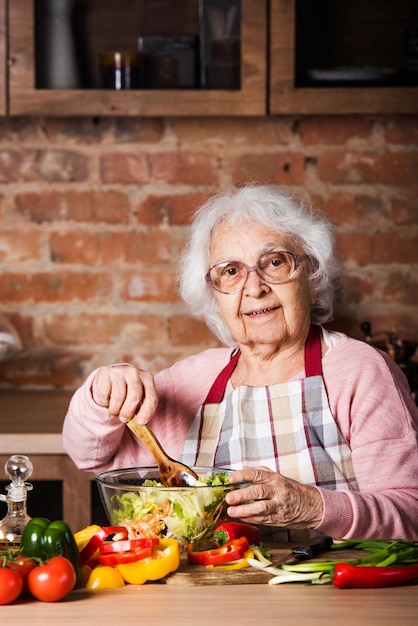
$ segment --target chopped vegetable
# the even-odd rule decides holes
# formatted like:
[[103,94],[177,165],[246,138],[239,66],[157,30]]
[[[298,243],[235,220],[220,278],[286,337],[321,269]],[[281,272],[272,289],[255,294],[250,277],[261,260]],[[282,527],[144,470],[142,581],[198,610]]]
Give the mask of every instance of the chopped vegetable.
[[131,550],[105,554],[101,553],[98,555],[97,559],[100,564],[110,566],[115,566],[119,564],[133,563],[151,556],[152,554],[152,546],[147,546]]
[[187,557],[189,564],[196,565],[219,565],[239,560],[243,558],[245,553],[250,547],[248,540],[244,537],[240,537],[240,538],[230,541],[219,547],[207,550],[194,552],[192,544],[187,545]]
[[341,588],[374,588],[398,586],[409,583],[418,578],[418,563],[413,565],[397,567],[391,566],[382,567],[376,566],[366,566],[353,565],[346,563],[338,563],[335,567],[332,582],[334,586]]
[[214,533],[214,540],[218,545],[222,545],[230,541],[240,537],[246,537],[250,544],[258,544],[261,539],[261,533],[259,528],[249,524],[232,521],[228,521],[218,526]]
[[213,534],[213,530],[219,522],[226,515],[225,488],[228,484],[228,474],[220,472],[205,478],[200,478],[198,486],[174,491],[172,496],[161,483],[153,480],[145,480],[142,486],[154,488],[149,491],[131,492],[113,496],[115,507],[113,522],[125,526],[129,532],[129,538],[134,539],[140,537],[174,537],[186,544],[192,542],[197,543]]
[[109,526],[107,527],[99,527],[99,530],[92,535],[85,546],[80,553],[80,560],[83,565],[95,566],[100,549],[100,548],[106,539],[112,536],[118,540],[123,540],[128,538],[128,532],[126,528],[122,526]]
[[132,551],[147,547],[151,547],[159,544],[159,538],[140,538],[133,540],[124,540],[112,541],[103,543],[100,547],[100,554],[116,553]]
[[278,567],[269,566],[264,557],[259,559],[259,555],[255,552],[256,559],[249,559],[250,565],[269,573],[276,578],[269,580],[269,584],[275,584],[287,582],[309,581],[313,584],[323,584],[329,582],[340,588],[359,587],[371,588],[376,587],[386,587],[405,584],[414,580],[418,580],[418,543],[401,540],[369,540],[365,541],[349,540],[336,540],[331,548],[336,550],[349,547],[361,548],[369,552],[365,556],[353,559],[330,561],[306,561],[302,563],[282,565]]
[[85,587],[91,590],[110,589],[123,587],[125,586],[125,582],[120,573],[114,567],[98,565],[91,572]]
[[207,569],[216,570],[222,570],[226,571],[243,569],[249,566],[249,559],[254,559],[254,552],[251,548],[245,552],[242,558],[236,561],[232,561],[227,563],[223,565],[211,565],[213,564],[206,565]]
[[124,564],[120,564],[116,566],[117,570],[121,575],[126,583],[140,585],[148,581],[158,580],[177,570],[180,564],[180,554],[178,542],[172,538],[160,539],[158,545],[153,546],[149,549],[152,551],[150,556],[132,563]]

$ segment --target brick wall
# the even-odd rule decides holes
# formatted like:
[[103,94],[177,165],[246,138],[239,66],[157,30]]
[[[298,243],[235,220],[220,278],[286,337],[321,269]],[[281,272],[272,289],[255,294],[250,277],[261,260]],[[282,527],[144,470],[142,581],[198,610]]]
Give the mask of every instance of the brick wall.
[[53,387],[75,388],[95,366],[125,360],[154,372],[182,357],[218,343],[202,323],[189,317],[176,293],[175,266],[193,209],[204,196],[230,184],[246,181],[275,182],[303,196],[325,211],[337,228],[339,253],[345,265],[332,327],[362,338],[360,323],[368,319],[376,331],[394,326],[404,332],[418,332],[418,117],[327,116],[224,119],[29,119],[0,120],[0,310],[15,324],[28,348],[26,356],[0,365],[0,386]]

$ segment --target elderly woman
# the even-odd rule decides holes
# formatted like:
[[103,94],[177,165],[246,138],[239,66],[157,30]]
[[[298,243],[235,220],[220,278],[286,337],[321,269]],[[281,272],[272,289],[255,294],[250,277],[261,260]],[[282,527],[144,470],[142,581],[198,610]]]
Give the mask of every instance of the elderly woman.
[[230,480],[248,480],[250,485],[227,495],[229,517],[288,531],[297,529],[340,537],[368,538],[373,537],[418,539],[418,413],[403,373],[389,356],[360,341],[320,326],[332,318],[333,286],[338,272],[332,227],[322,216],[273,186],[251,185],[212,197],[198,211],[192,224],[190,244],[181,266],[181,294],[193,313],[202,317],[226,347],[210,349],[184,359],[154,376],[127,364],[104,366],[93,372],[73,397],[63,427],[63,445],[78,467],[94,473],[109,469],[155,463],[124,423],[132,418],[150,425],[169,455],[191,465],[232,467],[235,471]]

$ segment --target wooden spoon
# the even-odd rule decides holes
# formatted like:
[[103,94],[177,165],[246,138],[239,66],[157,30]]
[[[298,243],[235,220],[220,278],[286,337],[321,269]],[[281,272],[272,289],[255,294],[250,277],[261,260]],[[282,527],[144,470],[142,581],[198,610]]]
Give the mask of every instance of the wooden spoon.
[[172,487],[195,486],[198,475],[187,466],[169,457],[162,447],[155,435],[148,426],[137,423],[133,417],[127,424],[131,430],[145,445],[153,455],[157,462],[159,470],[161,481],[164,486]]

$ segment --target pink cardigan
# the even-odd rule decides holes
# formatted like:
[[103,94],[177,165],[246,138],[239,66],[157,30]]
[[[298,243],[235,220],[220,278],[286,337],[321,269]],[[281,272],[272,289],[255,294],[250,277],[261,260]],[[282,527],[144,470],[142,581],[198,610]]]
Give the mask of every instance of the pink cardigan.
[[[352,451],[353,464],[359,488],[358,492],[343,490],[336,491],[319,488],[324,502],[324,516],[317,530],[335,537],[360,538],[380,537],[405,538],[418,541],[418,408],[413,401],[404,374],[391,358],[362,342],[334,332],[324,332],[325,339],[330,348],[323,358],[323,375],[332,413]],[[97,405],[92,398],[91,387],[95,371],[73,395],[63,426],[63,444],[66,451],[79,468],[95,474],[109,469],[145,465],[155,465],[155,461],[145,448],[119,420],[109,418],[107,410]],[[150,425],[170,456],[175,458],[179,455],[190,424],[216,376],[230,358],[231,348],[219,348],[208,350],[182,360],[154,377],[159,397],[159,408]]]

